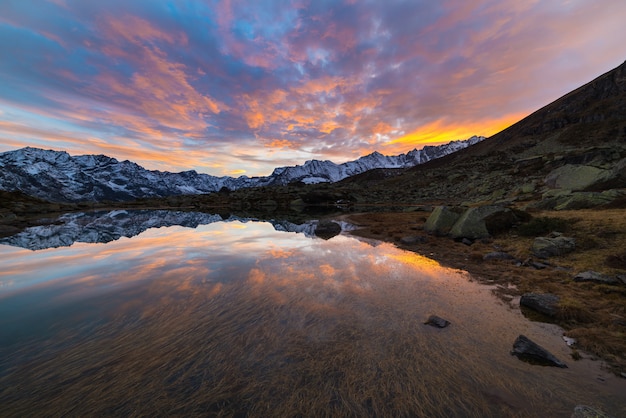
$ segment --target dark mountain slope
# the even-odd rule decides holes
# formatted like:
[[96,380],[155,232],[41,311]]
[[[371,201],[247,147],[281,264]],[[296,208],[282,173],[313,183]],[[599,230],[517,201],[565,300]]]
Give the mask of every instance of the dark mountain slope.
[[604,142],[626,141],[626,61],[623,64],[533,113],[519,122],[490,138],[486,145],[475,150],[483,152],[502,150],[523,145],[526,140],[555,142],[567,146],[583,147]]
[[[452,203],[466,201],[528,200],[541,198],[546,191],[545,177],[556,169],[565,165],[586,165],[603,170],[614,170],[626,156],[626,62],[621,65],[531,114],[522,120],[488,139],[458,152],[407,170],[386,173],[375,180],[370,172],[367,176],[358,176],[342,181],[341,186],[354,190],[367,190],[368,195],[362,192],[360,197],[365,200],[382,202],[387,201],[409,203],[427,200],[442,200]],[[606,184],[607,188],[625,188],[623,176]]]

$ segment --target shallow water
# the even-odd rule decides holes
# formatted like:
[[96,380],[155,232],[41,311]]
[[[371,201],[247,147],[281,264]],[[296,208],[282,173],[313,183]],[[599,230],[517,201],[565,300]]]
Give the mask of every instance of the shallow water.
[[[557,327],[527,321],[518,311],[495,298],[488,287],[474,283],[468,274],[439,266],[436,262],[384,243],[360,241],[342,234],[327,241],[311,237],[309,228],[259,222],[218,222],[217,217],[194,222],[191,228],[149,221],[146,213],[119,212],[102,215],[95,223],[133,225],[133,233],[109,228],[104,233],[85,220],[72,222],[94,229],[78,233],[49,228],[30,232],[62,247],[33,250],[0,244],[0,403],[2,416],[381,416],[569,417],[577,404],[595,405],[616,416],[626,416],[625,383],[602,370],[600,362],[573,361]],[[525,334],[568,364],[567,370],[527,364],[508,354],[517,335]],[[441,330],[422,323],[432,313],[448,319],[453,324]],[[11,244],[35,248],[48,247],[22,237]],[[308,232],[296,234],[276,229]]]

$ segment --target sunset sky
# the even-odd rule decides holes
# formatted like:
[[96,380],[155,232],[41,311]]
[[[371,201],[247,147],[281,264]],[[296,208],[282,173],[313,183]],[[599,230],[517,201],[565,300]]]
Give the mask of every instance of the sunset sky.
[[180,0],[0,0],[0,152],[28,146],[67,151],[71,154],[105,154],[121,160],[130,159],[150,169],[177,171],[191,169],[215,175],[268,175],[277,166],[301,164],[310,159],[329,159],[340,164],[376,150],[388,155],[475,135],[489,136],[626,60],[626,0],[443,0],[371,1],[349,0],[240,1]]

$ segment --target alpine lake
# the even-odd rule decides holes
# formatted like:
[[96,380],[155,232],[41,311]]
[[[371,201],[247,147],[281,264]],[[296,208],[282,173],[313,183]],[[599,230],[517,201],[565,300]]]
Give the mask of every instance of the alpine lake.
[[[626,382],[603,369],[601,361],[574,360],[558,326],[527,320],[516,305],[494,297],[493,288],[475,282],[467,272],[446,268],[429,259],[386,243],[355,239],[347,230],[328,240],[314,236],[315,222],[299,225],[287,222],[232,218],[189,212],[141,211],[114,211],[68,214],[48,224],[27,229],[0,242],[0,417],[52,416],[57,417],[111,416],[370,417],[571,417],[576,405],[590,405],[616,417],[626,416]],[[522,333],[568,364],[566,369],[527,363],[510,354],[514,340]],[[423,324],[432,313],[452,323],[443,329]]]

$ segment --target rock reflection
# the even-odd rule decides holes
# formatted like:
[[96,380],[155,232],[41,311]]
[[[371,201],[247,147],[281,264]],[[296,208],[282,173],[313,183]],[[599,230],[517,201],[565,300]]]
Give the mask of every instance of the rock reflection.
[[[625,411],[620,403],[623,384],[608,388],[588,379],[588,365],[556,370],[531,366],[510,356],[510,344],[520,332],[528,334],[562,358],[569,352],[556,333],[529,322],[518,313],[498,304],[487,289],[469,281],[466,274],[443,268],[432,261],[383,243],[376,247],[341,235],[328,241],[306,239],[300,235],[277,233],[270,224],[217,223],[190,230],[175,228],[149,231],[134,240],[120,240],[103,246],[109,252],[103,266],[121,266],[114,275],[94,263],[77,274],[67,269],[65,278],[38,284],[4,296],[0,309],[0,399],[5,416],[57,415],[306,416],[423,416],[478,417],[569,416],[577,403],[602,404],[616,415]],[[55,265],[63,265],[63,256],[95,256],[103,249],[82,244],[76,248],[55,250]],[[52,310],[33,303],[54,291],[59,294],[72,291]],[[444,314],[453,324],[443,330],[422,325],[433,312]],[[6,330],[11,323],[14,330],[44,325],[48,331],[17,335]],[[20,250],[21,263],[26,265],[39,254]],[[131,277],[133,286],[116,286]],[[30,316],[20,315],[27,305]]]

